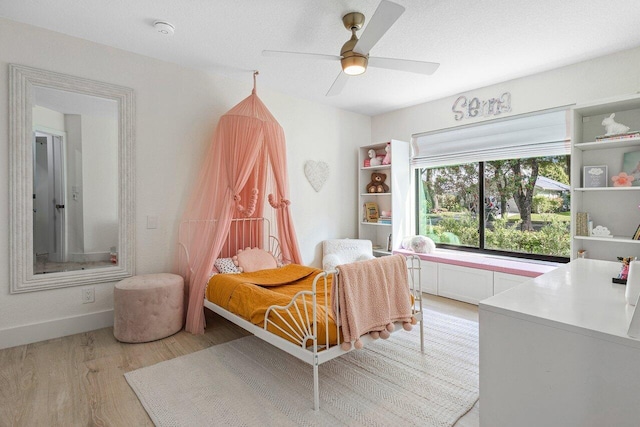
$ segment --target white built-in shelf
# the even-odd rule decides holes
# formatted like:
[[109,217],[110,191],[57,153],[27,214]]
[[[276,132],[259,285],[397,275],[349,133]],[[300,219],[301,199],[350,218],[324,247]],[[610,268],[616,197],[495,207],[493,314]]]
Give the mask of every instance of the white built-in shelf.
[[366,167],[362,167],[359,169],[364,170],[376,170],[385,169],[389,169],[391,168],[391,164],[389,164],[387,165],[372,166]]
[[599,141],[579,143],[574,144],[575,148],[583,151],[592,150],[597,150],[617,148],[631,147],[640,145],[640,138],[636,137],[637,138],[630,138],[615,140]]
[[[358,164],[353,167],[357,170],[358,186],[354,194],[358,200],[358,216],[356,217],[359,239],[371,240],[372,245],[386,250],[373,250],[376,256],[389,255],[388,247],[398,248],[403,236],[410,235],[408,228],[408,207],[406,203],[411,190],[410,184],[412,176],[408,168],[410,155],[410,143],[397,140],[390,140],[358,147]],[[393,219],[384,224],[377,222],[366,222],[367,212],[365,207],[367,203],[375,203],[380,217],[384,211],[385,222],[387,218],[387,212],[393,212]],[[368,188],[373,173],[386,174],[386,185],[384,193],[369,193]],[[374,166],[363,166],[370,160],[369,153],[371,149],[375,150],[378,158],[382,161],[381,155],[389,154],[392,159],[391,164],[382,164]]]
[[593,191],[636,191],[640,190],[640,186],[635,186],[637,187],[601,187],[591,188],[577,187],[573,189],[576,191],[588,192]]
[[574,236],[574,239],[579,240],[605,241],[619,243],[623,243],[640,244],[640,240],[635,240],[628,237],[618,236],[609,237],[587,236]]
[[[615,121],[630,127],[631,131],[640,130],[640,94],[632,94],[577,105],[572,108],[573,116],[573,126],[571,154],[571,218],[575,224],[577,212],[588,212],[590,216],[606,222],[605,218],[611,218],[614,213],[616,218],[610,220],[613,230],[623,234],[611,237],[593,236],[572,236],[571,257],[575,258],[580,250],[588,251],[590,258],[615,261],[618,255],[633,256],[640,257],[640,240],[632,240],[633,232],[638,226],[637,209],[640,198],[640,186],[620,187],[609,186],[594,188],[584,188],[584,167],[592,165],[607,165],[608,173],[604,181],[605,185],[612,185],[611,177],[623,169],[625,153],[640,150],[640,136],[629,138],[614,138],[602,139],[599,135],[603,135],[606,130],[602,125],[603,119],[615,113]],[[572,234],[576,232],[576,227],[572,227]],[[625,229],[629,234],[624,234]]]

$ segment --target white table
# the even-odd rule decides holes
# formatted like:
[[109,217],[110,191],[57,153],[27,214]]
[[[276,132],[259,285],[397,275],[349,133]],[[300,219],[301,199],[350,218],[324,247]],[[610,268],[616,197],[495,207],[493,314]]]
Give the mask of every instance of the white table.
[[620,270],[620,263],[585,259],[579,259],[479,303],[480,335],[480,425],[485,427],[516,426],[640,426],[640,341],[627,336],[627,331],[634,307],[627,305],[624,297],[625,287],[611,282]]

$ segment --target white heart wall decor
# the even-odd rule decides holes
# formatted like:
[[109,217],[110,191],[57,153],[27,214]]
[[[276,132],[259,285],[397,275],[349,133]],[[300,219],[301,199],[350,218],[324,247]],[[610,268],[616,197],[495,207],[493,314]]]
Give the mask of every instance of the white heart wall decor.
[[319,192],[329,176],[329,166],[326,162],[309,160],[305,162],[304,169],[305,175],[307,179],[316,192]]

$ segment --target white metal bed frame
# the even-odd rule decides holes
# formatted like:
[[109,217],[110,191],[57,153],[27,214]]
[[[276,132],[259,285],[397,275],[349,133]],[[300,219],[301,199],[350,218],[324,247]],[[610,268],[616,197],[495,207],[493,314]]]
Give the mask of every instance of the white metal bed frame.
[[[258,326],[220,307],[204,298],[204,306],[263,340],[271,344],[304,362],[313,366],[314,411],[319,409],[319,365],[351,351],[342,349],[340,342],[339,322],[335,320],[336,328],[337,344],[329,344],[329,327],[325,328],[325,345],[318,345],[317,316],[317,298],[318,292],[326,296],[331,291],[328,284],[330,275],[336,282],[336,290],[339,286],[339,275],[337,270],[319,272],[314,279],[311,291],[299,291],[286,306],[272,306],[267,309],[263,326]],[[419,323],[420,333],[420,351],[424,354],[424,333],[420,259],[416,256],[407,257],[407,267],[410,273],[410,290],[414,299],[411,316]],[[244,225],[251,221],[262,221],[265,240],[268,244],[268,249],[279,259],[280,252],[278,239],[271,234],[270,221],[265,218],[244,218],[232,220],[232,226],[245,231]],[[242,233],[240,246],[235,242],[235,247],[260,246],[256,244],[256,236],[246,236]],[[329,313],[329,298],[324,298],[325,325],[328,325]],[[267,330],[270,324],[292,340],[287,340]],[[359,338],[365,346],[375,340],[367,334]],[[187,246],[179,241],[191,271]],[[396,322],[394,332],[404,328],[400,322]],[[286,329],[273,322],[276,318],[286,325]],[[338,307],[337,295],[334,295],[334,307]],[[336,318],[339,319],[339,308],[336,308]],[[305,345],[310,341],[313,345]],[[227,241],[226,245],[232,245]],[[190,275],[190,271],[184,273]]]

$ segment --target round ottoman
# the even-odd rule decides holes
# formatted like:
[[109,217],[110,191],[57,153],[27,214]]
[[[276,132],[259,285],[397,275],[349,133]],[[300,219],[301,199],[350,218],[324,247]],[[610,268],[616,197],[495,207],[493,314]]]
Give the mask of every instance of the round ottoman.
[[182,276],[171,274],[170,273],[139,275],[124,279],[115,285],[114,294],[114,336],[118,341],[130,343],[138,343],[156,340],[169,336],[179,331],[183,324],[183,309],[184,284]]

